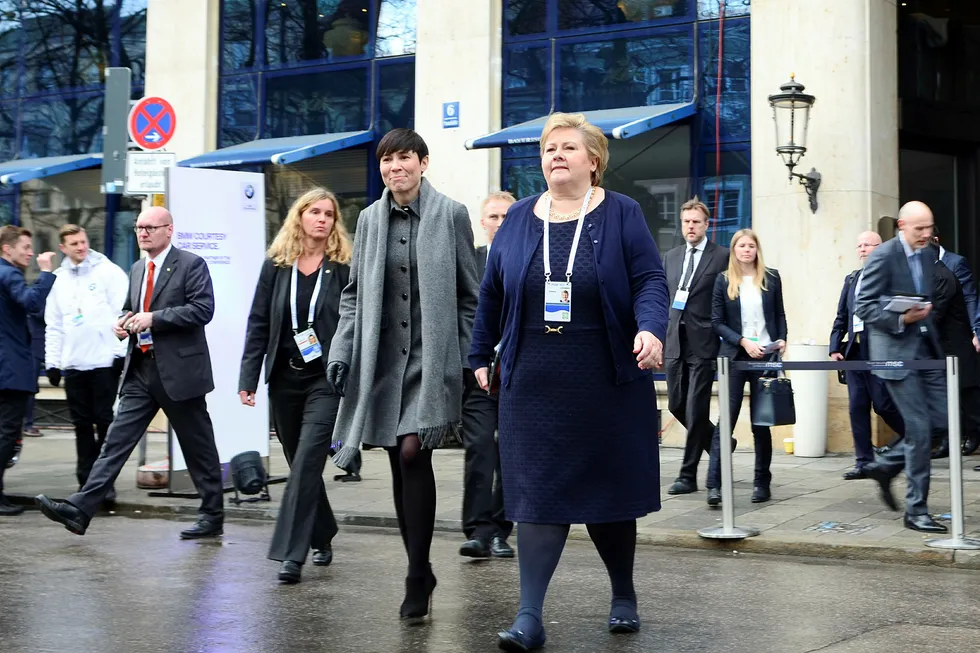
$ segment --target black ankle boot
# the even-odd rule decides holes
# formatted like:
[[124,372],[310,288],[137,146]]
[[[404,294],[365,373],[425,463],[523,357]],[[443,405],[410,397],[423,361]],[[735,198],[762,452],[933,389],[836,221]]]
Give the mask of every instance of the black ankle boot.
[[411,625],[421,624],[429,613],[432,594],[436,586],[437,582],[430,569],[426,577],[407,577],[405,598],[400,608],[400,617]]

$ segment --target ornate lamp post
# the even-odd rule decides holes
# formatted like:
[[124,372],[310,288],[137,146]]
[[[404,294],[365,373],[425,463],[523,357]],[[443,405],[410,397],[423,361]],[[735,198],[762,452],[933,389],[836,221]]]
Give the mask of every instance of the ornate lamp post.
[[815,97],[804,93],[805,87],[795,80],[795,75],[791,75],[790,81],[780,87],[780,93],[770,95],[768,99],[773,111],[773,116],[776,129],[776,151],[782,158],[789,171],[789,179],[797,178],[806,189],[811,210],[815,213],[818,207],[817,200],[817,193],[821,180],[821,175],[813,168],[805,175],[793,172],[796,166],[805,153],[810,110],[815,102]]

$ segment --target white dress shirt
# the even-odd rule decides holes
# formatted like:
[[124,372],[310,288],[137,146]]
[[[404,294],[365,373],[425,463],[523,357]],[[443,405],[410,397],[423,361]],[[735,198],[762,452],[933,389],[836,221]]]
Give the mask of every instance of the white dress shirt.
[[762,295],[760,289],[756,287],[753,276],[743,276],[739,289],[739,293],[741,309],[742,336],[757,343],[761,348],[773,344],[767,329],[764,313]]
[[140,298],[140,302],[134,313],[143,312],[144,301],[147,283],[147,278],[149,271],[149,262],[153,261],[154,267],[154,271],[153,284],[155,289],[160,276],[161,268],[173,245],[168,245],[164,250],[155,257],[147,260],[145,266],[143,277],[141,284]]

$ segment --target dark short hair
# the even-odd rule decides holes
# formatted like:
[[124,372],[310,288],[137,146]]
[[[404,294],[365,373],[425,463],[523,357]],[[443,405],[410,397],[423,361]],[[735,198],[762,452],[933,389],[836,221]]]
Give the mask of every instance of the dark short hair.
[[0,250],[4,246],[8,245],[13,246],[17,244],[21,237],[26,236],[30,238],[32,237],[32,232],[26,228],[12,225],[8,225],[0,228]]
[[62,226],[59,231],[60,244],[64,244],[66,238],[70,236],[85,232],[84,228],[78,225],[69,223]]
[[378,145],[376,154],[379,162],[384,157],[399,152],[413,152],[417,154],[420,161],[428,156],[429,152],[426,143],[415,130],[404,128],[395,128],[384,135]]

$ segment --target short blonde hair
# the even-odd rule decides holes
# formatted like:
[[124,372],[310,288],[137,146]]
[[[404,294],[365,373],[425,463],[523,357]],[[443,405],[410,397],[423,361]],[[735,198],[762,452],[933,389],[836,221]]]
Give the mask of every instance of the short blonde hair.
[[494,200],[500,200],[505,201],[511,204],[515,203],[517,200],[509,191],[493,191],[484,199],[481,205],[481,213],[488,203]]
[[574,114],[556,112],[552,114],[544,125],[540,139],[540,152],[543,157],[545,144],[550,133],[556,129],[565,128],[574,128],[580,132],[590,158],[597,159],[597,166],[590,176],[593,187],[601,184],[604,172],[608,165],[609,159],[608,140],[602,130],[588,122],[584,115],[580,113]]
[[319,201],[328,200],[333,204],[335,216],[334,223],[325,245],[325,256],[328,260],[343,264],[349,263],[352,257],[352,245],[350,237],[343,223],[338,200],[334,194],[322,188],[314,188],[305,193],[295,201],[289,210],[281,228],[267,251],[267,256],[279,267],[291,267],[303,252],[303,239],[302,214],[310,207]]

